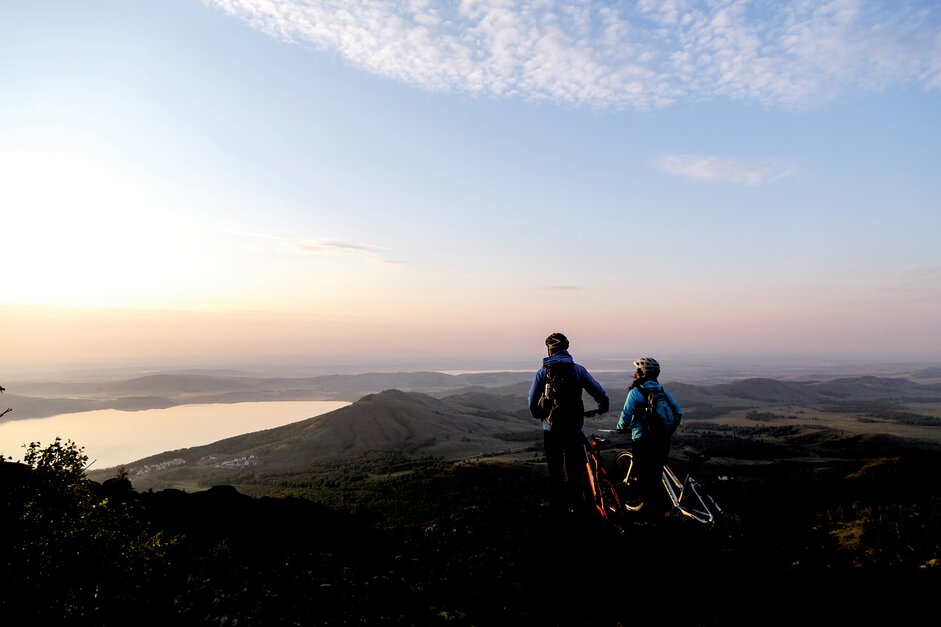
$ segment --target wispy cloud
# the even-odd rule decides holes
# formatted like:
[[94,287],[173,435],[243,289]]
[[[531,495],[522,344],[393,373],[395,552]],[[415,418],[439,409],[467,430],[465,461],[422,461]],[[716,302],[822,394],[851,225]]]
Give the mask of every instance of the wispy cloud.
[[941,9],[937,0],[810,0],[776,3],[747,0],[645,0],[601,3],[543,0],[319,0],[202,0],[281,40],[337,54],[358,67],[431,90],[551,101],[596,108],[653,108],[684,99],[726,98],[775,106],[808,106],[852,89],[878,90],[895,85],[919,85],[931,90],[941,89]]
[[727,181],[752,186],[778,179],[794,172],[797,167],[791,164],[770,162],[753,162],[731,159],[724,159],[708,156],[684,155],[665,155],[654,164],[657,169],[668,174],[685,177],[697,181]]
[[342,255],[362,257],[371,260],[386,263],[397,264],[401,262],[390,259],[386,256],[386,249],[371,245],[343,240],[325,239],[319,239],[297,240],[284,235],[242,225],[226,225],[215,227],[218,231],[257,243],[262,242],[261,249],[288,251],[293,253],[323,255]]
[[291,247],[298,252],[328,255],[348,255],[365,257],[371,259],[385,261],[383,249],[373,246],[352,242],[337,240],[309,240],[300,242],[292,243]]

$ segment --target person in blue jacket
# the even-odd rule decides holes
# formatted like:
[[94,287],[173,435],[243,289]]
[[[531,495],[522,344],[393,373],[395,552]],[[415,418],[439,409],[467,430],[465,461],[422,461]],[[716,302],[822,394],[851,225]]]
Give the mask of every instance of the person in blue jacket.
[[[649,519],[653,520],[664,513],[666,505],[666,496],[661,486],[662,467],[667,462],[673,435],[682,418],[682,409],[671,394],[658,381],[661,369],[657,360],[651,357],[641,357],[634,361],[635,373],[616,426],[617,433],[629,431],[632,441],[633,467],[632,474],[637,480],[637,497],[627,501],[627,508],[636,511],[643,510]],[[666,416],[650,415],[647,410],[648,404],[647,395],[662,390],[666,399]]]
[[[568,351],[569,341],[564,334],[556,332],[548,336],[545,341],[548,355],[543,358],[543,367],[535,373],[528,396],[529,407],[533,417],[542,421],[545,454],[549,477],[550,503],[557,508],[577,508],[582,500],[584,483],[587,479],[585,464],[584,439],[582,432],[584,424],[584,408],[581,402],[582,389],[598,403],[598,414],[607,413],[609,406],[609,399],[605,390],[584,366],[576,363]],[[574,393],[577,399],[573,406],[563,407],[557,404],[550,418],[553,392],[547,384],[549,378],[548,369],[567,369],[573,381]]]

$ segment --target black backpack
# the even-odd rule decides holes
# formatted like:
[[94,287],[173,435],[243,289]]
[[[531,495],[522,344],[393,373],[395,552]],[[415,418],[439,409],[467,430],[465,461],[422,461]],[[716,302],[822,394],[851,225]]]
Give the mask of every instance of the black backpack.
[[647,431],[652,432],[673,433],[679,425],[682,415],[677,407],[671,403],[662,386],[651,389],[642,386],[637,387],[643,393],[646,399],[643,422]]
[[581,421],[584,411],[584,405],[582,399],[582,386],[576,375],[574,362],[556,362],[546,365],[546,374],[547,386],[545,395],[549,402],[549,410],[547,422],[557,428],[578,427]]

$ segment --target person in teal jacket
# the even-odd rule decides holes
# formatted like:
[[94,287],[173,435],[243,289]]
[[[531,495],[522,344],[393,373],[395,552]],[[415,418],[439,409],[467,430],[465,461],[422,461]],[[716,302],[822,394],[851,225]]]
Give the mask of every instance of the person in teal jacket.
[[[632,440],[633,467],[632,474],[637,480],[637,498],[630,499],[627,504],[628,510],[643,511],[651,521],[664,513],[666,506],[666,496],[661,486],[662,467],[667,462],[673,435],[682,418],[682,409],[671,394],[659,384],[660,363],[652,357],[641,357],[634,361],[635,370],[634,377],[616,426],[618,433],[629,432]],[[662,390],[668,407],[665,416],[650,415],[647,410],[649,393]]]

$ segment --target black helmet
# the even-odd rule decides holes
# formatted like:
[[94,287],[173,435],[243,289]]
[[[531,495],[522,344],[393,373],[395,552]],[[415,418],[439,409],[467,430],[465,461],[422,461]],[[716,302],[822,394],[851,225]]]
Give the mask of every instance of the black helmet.
[[561,350],[568,349],[569,345],[569,342],[566,336],[562,333],[556,332],[548,336],[545,341],[547,347],[552,350]]
[[636,359],[632,364],[645,375],[654,374],[658,374],[660,371],[660,365],[653,357],[643,357]]

